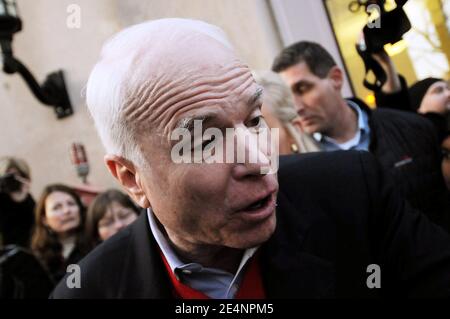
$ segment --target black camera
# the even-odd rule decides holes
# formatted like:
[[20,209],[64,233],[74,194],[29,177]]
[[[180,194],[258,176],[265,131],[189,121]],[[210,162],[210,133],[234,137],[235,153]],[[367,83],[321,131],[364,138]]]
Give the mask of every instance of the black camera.
[[20,190],[22,186],[22,183],[18,180],[16,179],[15,174],[11,173],[9,173],[0,177],[0,192],[5,193],[12,193]]
[[379,1],[378,8],[380,8],[380,16],[374,21],[369,22],[364,28],[363,31],[365,42],[367,48],[366,50],[374,53],[382,51],[386,44],[393,44],[401,40],[404,34],[411,29],[411,24],[403,8],[404,4],[409,0],[396,0],[397,7],[393,11],[386,12],[384,8],[384,1]]
[[[403,8],[408,0],[396,0],[396,9],[389,11],[385,11],[385,4],[386,0],[358,0],[350,2],[349,11],[356,12],[363,6],[368,14],[374,9],[379,10],[380,15],[377,19],[368,23],[363,29],[363,37],[356,45],[356,50],[363,60],[366,70],[366,74],[363,83],[366,88],[376,92],[380,91],[387,79],[387,75],[379,64],[372,56],[373,53],[383,52],[385,44],[394,44],[402,39],[402,36],[411,29],[411,24]],[[370,71],[372,71],[376,79],[374,83],[370,83],[367,78]]]

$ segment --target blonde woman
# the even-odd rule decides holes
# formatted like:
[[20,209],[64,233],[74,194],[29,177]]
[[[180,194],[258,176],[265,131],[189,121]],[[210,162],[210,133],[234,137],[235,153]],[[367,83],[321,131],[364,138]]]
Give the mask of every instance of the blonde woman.
[[262,112],[269,127],[279,129],[279,149],[280,155],[285,155],[295,153],[302,153],[320,151],[319,147],[313,138],[302,132],[300,128],[294,123],[297,115],[292,99],[290,91],[278,74],[270,71],[258,71],[253,74],[257,83],[263,87],[264,93]]

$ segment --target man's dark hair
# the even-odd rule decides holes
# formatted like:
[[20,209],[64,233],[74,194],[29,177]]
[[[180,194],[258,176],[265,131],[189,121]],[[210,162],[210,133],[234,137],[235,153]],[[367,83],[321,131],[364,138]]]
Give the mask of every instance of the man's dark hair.
[[336,65],[335,61],[328,51],[318,44],[313,42],[303,41],[292,44],[284,49],[275,59],[272,66],[272,71],[278,73],[283,71],[290,67],[302,62],[304,61],[312,73],[321,78],[325,78],[332,67]]

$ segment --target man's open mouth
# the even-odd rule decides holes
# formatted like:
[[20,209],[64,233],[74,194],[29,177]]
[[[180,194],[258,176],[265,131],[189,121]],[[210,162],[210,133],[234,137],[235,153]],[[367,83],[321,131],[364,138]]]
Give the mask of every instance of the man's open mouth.
[[268,218],[274,214],[276,205],[276,191],[270,193],[262,198],[253,202],[249,205],[237,211],[238,215],[247,222],[260,222]]
[[263,207],[267,206],[272,196],[272,194],[269,195],[260,200],[256,201],[245,208],[242,210],[247,211],[255,211]]

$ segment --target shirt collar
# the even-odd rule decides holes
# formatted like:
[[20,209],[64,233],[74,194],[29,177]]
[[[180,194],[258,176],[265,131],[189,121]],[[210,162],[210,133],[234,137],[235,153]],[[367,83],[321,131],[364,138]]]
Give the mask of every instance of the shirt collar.
[[[152,233],[169,265],[173,273],[177,276],[177,269],[186,274],[194,272],[198,272],[205,271],[212,274],[230,274],[227,272],[219,269],[209,268],[204,267],[200,264],[196,263],[183,263],[178,257],[170,245],[168,241],[164,235],[161,231],[158,225],[155,217],[153,213],[150,208],[146,210],[147,212],[149,222]],[[259,247],[253,247],[255,248],[250,248],[245,251],[242,258],[235,277],[233,281],[235,281],[241,271],[250,259],[255,253]]]
[[[364,134],[368,132],[369,128],[368,123],[367,116],[361,109],[358,104],[353,101],[349,100],[346,100],[347,103],[349,107],[350,107],[355,111],[357,115],[358,125],[358,130],[356,135],[355,136],[359,140],[361,134]],[[313,138],[318,142],[328,141],[334,144],[339,144],[333,139],[328,137],[318,132],[312,134]]]
[[362,111],[358,104],[350,100],[346,100],[346,101],[351,108],[357,113],[358,121],[358,128],[363,132],[367,131],[367,125],[365,122],[364,116]]

